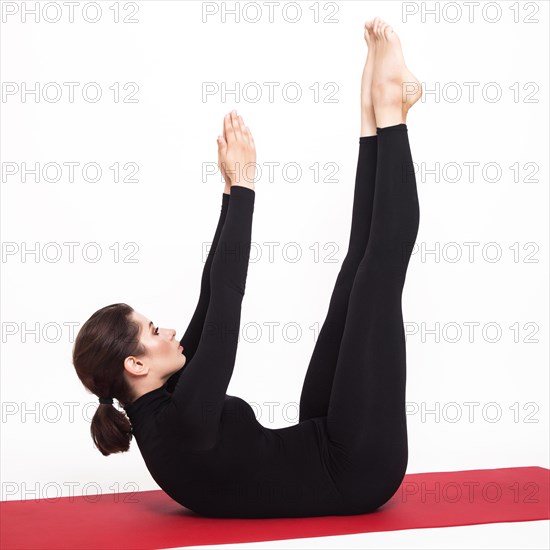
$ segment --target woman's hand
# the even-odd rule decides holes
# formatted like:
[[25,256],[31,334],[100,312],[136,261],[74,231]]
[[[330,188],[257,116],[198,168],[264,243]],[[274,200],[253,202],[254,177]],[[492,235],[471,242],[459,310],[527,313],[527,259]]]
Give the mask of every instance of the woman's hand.
[[227,143],[225,135],[225,122],[223,125],[222,135],[218,136],[217,143],[218,141],[218,166],[221,174],[225,182],[225,186],[224,193],[230,194],[231,181],[229,176],[226,171],[226,167],[227,163],[226,159],[227,149]]
[[254,182],[256,174],[256,153],[254,141],[251,133],[248,127],[244,125],[242,117],[237,115],[236,111],[231,112],[224,117],[224,134],[218,138],[218,166],[226,182],[226,193],[227,191],[227,186],[239,185],[247,187],[254,190]]

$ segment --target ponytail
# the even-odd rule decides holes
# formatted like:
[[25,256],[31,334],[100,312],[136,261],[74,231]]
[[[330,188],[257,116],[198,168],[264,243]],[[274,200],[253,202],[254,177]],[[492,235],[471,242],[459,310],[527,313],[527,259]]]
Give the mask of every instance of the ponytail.
[[132,437],[132,427],[125,413],[121,412],[112,405],[104,403],[100,403],[92,419],[90,429],[93,441],[100,452],[105,456],[115,453],[128,451]]
[[[82,326],[76,338],[73,350],[73,362],[77,375],[85,387],[91,392],[99,396],[107,395],[115,397],[123,407],[132,402],[133,398],[132,389],[125,375],[124,362],[127,357],[133,355],[137,356],[145,354],[145,348],[140,342],[140,324],[132,318],[133,308],[123,303],[117,303],[105,307],[95,312]],[[128,451],[132,436],[132,427],[126,413],[114,407],[111,398],[101,398],[99,405],[92,419],[90,428],[93,441],[101,453],[105,456],[114,453]]]

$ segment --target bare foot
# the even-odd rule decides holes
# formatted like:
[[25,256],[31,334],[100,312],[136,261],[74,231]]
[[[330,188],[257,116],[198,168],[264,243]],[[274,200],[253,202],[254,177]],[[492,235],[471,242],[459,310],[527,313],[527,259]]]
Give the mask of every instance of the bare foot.
[[373,21],[366,21],[364,28],[364,37],[368,47],[367,57],[363,72],[361,84],[361,136],[372,136],[376,135],[376,122],[371,90],[374,69],[376,45],[373,34]]
[[381,128],[406,122],[406,117],[409,110],[422,95],[421,85],[417,78],[410,72],[406,66],[399,38],[390,25],[377,17],[374,20],[373,31],[376,53],[372,85],[372,100],[376,117],[377,125]]

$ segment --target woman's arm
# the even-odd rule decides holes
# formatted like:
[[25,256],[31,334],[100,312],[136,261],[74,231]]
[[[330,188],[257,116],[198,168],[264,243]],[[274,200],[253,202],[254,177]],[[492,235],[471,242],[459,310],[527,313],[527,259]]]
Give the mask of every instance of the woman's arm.
[[174,389],[177,382],[182,371],[189,363],[195,354],[201,336],[210,299],[210,276],[211,266],[216,249],[227,213],[229,202],[230,194],[224,191],[222,195],[222,204],[218,222],[209,252],[202,273],[200,293],[196,309],[186,330],[179,343],[185,348],[183,352],[186,357],[186,363],[183,368],[172,375],[167,382],[167,390],[171,393]]
[[192,362],[184,366],[172,396],[172,401],[176,413],[182,424],[182,432],[188,436],[188,444],[194,449],[207,449],[215,444],[226,393],[233,371],[239,337],[242,300],[244,296],[250,253],[252,222],[255,198],[255,190],[233,184],[226,217],[212,261],[210,300],[204,323],[202,335]]

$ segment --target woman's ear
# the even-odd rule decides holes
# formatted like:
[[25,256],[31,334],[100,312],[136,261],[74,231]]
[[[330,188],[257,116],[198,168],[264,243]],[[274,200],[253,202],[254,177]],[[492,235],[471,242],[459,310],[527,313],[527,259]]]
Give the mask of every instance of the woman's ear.
[[139,360],[134,356],[128,356],[124,362],[124,367],[127,372],[133,375],[138,376],[147,375],[149,368],[145,365],[143,361]]

